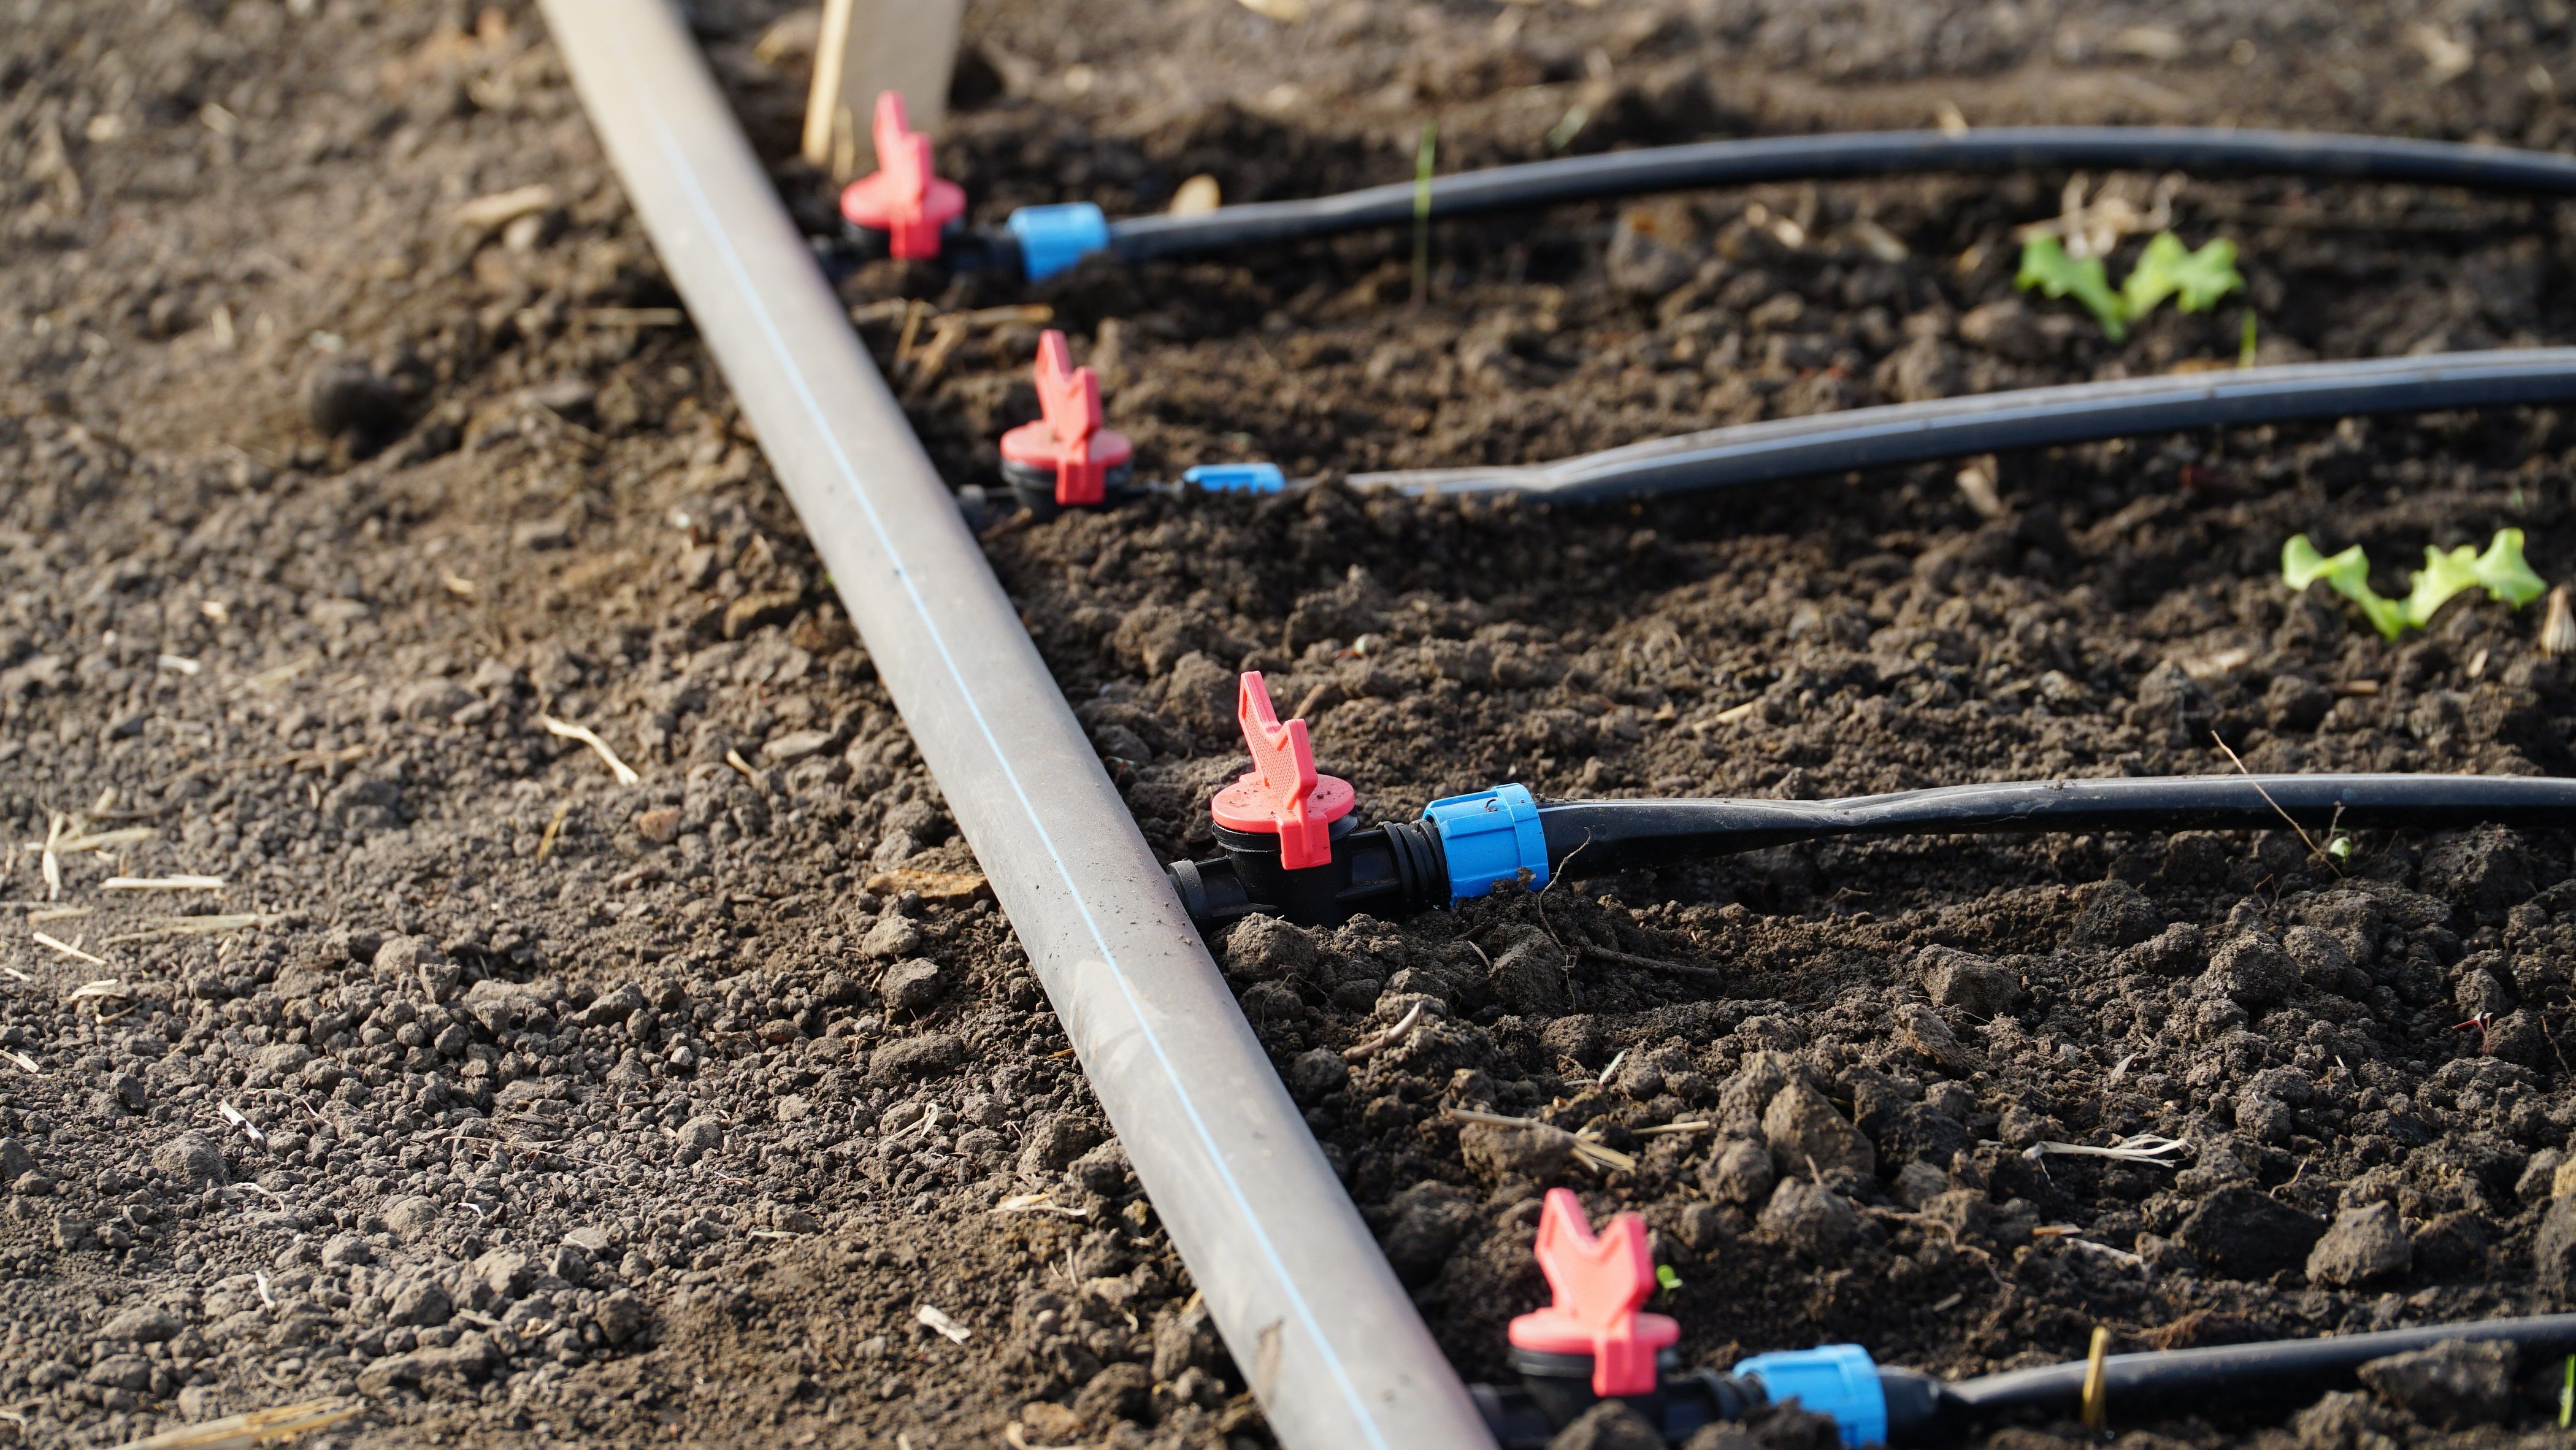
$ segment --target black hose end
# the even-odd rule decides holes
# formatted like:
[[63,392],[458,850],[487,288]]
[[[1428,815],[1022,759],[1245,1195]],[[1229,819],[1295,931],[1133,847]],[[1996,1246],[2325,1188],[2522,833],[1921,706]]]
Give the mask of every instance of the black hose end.
[[979,228],[953,235],[949,244],[952,267],[962,271],[993,271],[1006,273],[1015,278],[1025,276],[1025,263],[1020,241],[1004,228]]
[[1965,1405],[1949,1393],[1945,1382],[1917,1371],[1882,1367],[1876,1373],[1886,1409],[1889,1444],[1899,1446],[1922,1445],[1940,1438],[1943,1431],[1964,1418]]

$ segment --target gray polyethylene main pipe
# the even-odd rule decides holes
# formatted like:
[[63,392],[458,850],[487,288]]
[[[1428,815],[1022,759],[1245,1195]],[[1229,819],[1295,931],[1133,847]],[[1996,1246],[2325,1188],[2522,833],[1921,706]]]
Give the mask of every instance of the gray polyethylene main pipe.
[[1142,1183],[1282,1443],[1303,1450],[1491,1450],[1492,1438],[1315,1144],[901,412],[866,356],[678,16],[659,0],[545,0],[543,8],[585,106],[629,197],[815,543],[880,673],[1037,970]]

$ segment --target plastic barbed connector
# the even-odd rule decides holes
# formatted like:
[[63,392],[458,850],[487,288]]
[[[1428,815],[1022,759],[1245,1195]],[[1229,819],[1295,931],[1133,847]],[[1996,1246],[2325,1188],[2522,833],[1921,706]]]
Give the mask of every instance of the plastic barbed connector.
[[1055,503],[1064,506],[1095,506],[1104,502],[1111,473],[1128,466],[1134,451],[1126,436],[1103,429],[1099,376],[1091,367],[1072,368],[1067,342],[1061,331],[1047,330],[1041,337],[1035,368],[1035,381],[1043,418],[1011,430],[999,442],[1004,463],[1043,475],[1051,470],[1055,479]]
[[1006,230],[1019,247],[1025,274],[1030,282],[1040,281],[1074,267],[1084,258],[1110,247],[1109,223],[1096,203],[1080,203],[1020,207],[1006,219]]
[[1890,1418],[1886,1392],[1873,1359],[1861,1345],[1843,1344],[1759,1355],[1737,1362],[1731,1373],[1761,1382],[1769,1403],[1782,1404],[1795,1400],[1809,1412],[1830,1415],[1835,1421],[1843,1443],[1851,1448],[1887,1444]]
[[1517,879],[1527,870],[1529,890],[1541,890],[1549,880],[1548,852],[1535,798],[1525,787],[1515,783],[1482,792],[1433,800],[1425,807],[1423,819],[1435,827],[1441,837],[1450,880],[1451,903],[1489,893],[1497,882]]
[[1218,826],[1231,831],[1279,836],[1281,866],[1291,871],[1326,865],[1332,861],[1331,826],[1356,807],[1356,790],[1346,781],[1316,773],[1305,720],[1279,721],[1261,672],[1248,670],[1239,677],[1239,720],[1254,767],[1213,798],[1210,815]]
[[1640,1312],[1658,1286],[1644,1218],[1634,1213],[1619,1214],[1596,1238],[1574,1193],[1560,1187],[1547,1193],[1534,1253],[1555,1297],[1551,1307],[1516,1317],[1509,1326],[1509,1342],[1517,1348],[1547,1354],[1592,1355],[1592,1387],[1601,1398],[1653,1394],[1659,1386],[1658,1355],[1679,1340],[1679,1325],[1670,1317]]
[[934,259],[940,256],[945,229],[965,214],[967,202],[962,188],[935,175],[931,137],[910,129],[900,94],[886,90],[877,100],[872,129],[880,169],[846,186],[841,197],[842,214],[852,225],[887,234],[889,255],[899,260]]
[[1195,465],[1183,471],[1182,480],[1185,484],[1213,493],[1272,494],[1283,492],[1288,484],[1284,473],[1277,465],[1265,462]]

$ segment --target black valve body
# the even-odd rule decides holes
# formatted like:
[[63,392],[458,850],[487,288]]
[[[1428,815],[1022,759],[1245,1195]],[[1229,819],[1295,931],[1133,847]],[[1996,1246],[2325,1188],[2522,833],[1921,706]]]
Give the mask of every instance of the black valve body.
[[1390,822],[1363,829],[1347,816],[1333,826],[1331,862],[1294,871],[1282,867],[1277,835],[1214,828],[1223,855],[1205,861],[1172,863],[1167,873],[1194,923],[1205,932],[1248,915],[1275,915],[1304,926],[1333,928],[1364,912],[1387,919],[1449,902],[1447,865],[1437,832],[1424,822]]

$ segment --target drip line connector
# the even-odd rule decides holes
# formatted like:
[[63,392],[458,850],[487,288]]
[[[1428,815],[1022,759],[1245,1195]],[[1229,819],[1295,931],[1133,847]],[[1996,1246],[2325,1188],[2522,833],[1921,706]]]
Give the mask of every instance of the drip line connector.
[[2534,1359],[2576,1351],[2576,1315],[2556,1315],[2297,1340],[2121,1355],[1948,1382],[1914,1370],[1880,1366],[1862,1345],[1834,1344],[1742,1358],[1726,1371],[1680,1368],[1677,1322],[1641,1308],[1658,1286],[1646,1225],[1636,1213],[1619,1214],[1596,1237],[1573,1191],[1557,1187],[1545,1199],[1533,1253],[1552,1291],[1553,1303],[1510,1321],[1508,1362],[1521,1378],[1517,1386],[1471,1385],[1470,1395],[1502,1450],[1543,1450],[1558,1432],[1604,1400],[1621,1400],[1669,1445],[1680,1446],[1710,1424],[1742,1421],[1769,1407],[1792,1405],[1831,1418],[1843,1447],[1918,1446],[1954,1439],[1974,1424],[2020,1413],[2064,1414],[2106,1403],[2132,1415],[2194,1414],[2258,1403],[2303,1403],[2320,1389],[2347,1383],[2370,1361],[2454,1340],[2509,1342]]
[[1391,822],[1363,829],[1356,822],[1357,792],[1347,781],[1317,773],[1305,720],[1279,721],[1260,671],[1240,675],[1237,714],[1253,767],[1214,797],[1210,813],[1222,856],[1206,861],[1172,863],[1167,873],[1194,922],[1206,930],[1252,914],[1279,915],[1305,924],[1336,925],[1363,911],[1389,918],[1450,901],[1450,883],[1439,832],[1426,822]]
[[1184,484],[1206,492],[1263,495],[1285,492],[1289,485],[1284,473],[1278,465],[1266,462],[1195,465],[1183,471],[1182,480]]
[[1634,1213],[1621,1213],[1596,1237],[1574,1193],[1559,1187],[1547,1193],[1533,1253],[1554,1295],[1551,1306],[1513,1318],[1507,1334],[1515,1355],[1534,1354],[1553,1364],[1578,1355],[1589,1360],[1589,1383],[1595,1395],[1606,1397],[1652,1394],[1658,1383],[1657,1358],[1679,1340],[1679,1323],[1666,1316],[1640,1312],[1658,1286],[1644,1218]]
[[1215,796],[1210,809],[1222,858],[1173,864],[1168,872],[1195,924],[1207,931],[1249,914],[1276,915],[1309,926],[1336,926],[1363,912],[1386,918],[1482,895],[1504,881],[1519,881],[1536,891],[1548,881],[1550,854],[1535,798],[1519,784],[1433,801],[1419,820],[1359,829],[1353,816],[1357,794],[1344,780],[1315,774],[1305,721],[1278,722],[1260,672],[1242,674],[1238,716],[1255,768]]
[[1441,837],[1450,877],[1451,902],[1486,894],[1498,883],[1517,879],[1527,871],[1530,890],[1543,889],[1549,879],[1548,851],[1537,802],[1524,785],[1507,784],[1491,790],[1435,800],[1425,807],[1424,819]]
[[1509,1325],[1509,1362],[1522,1381],[1514,1391],[1478,1385],[1472,1392],[1499,1440],[1509,1447],[1541,1443],[1603,1399],[1622,1399],[1672,1444],[1681,1444],[1706,1424],[1743,1420],[1766,1405],[1791,1403],[1833,1418],[1842,1444],[1853,1449],[1890,1442],[1892,1400],[1902,1429],[1918,1429],[1932,1421],[1936,1400],[1931,1382],[1906,1370],[1881,1371],[1864,1348],[1847,1344],[1760,1355],[1738,1362],[1730,1372],[1683,1372],[1674,1349],[1680,1333],[1676,1320],[1641,1308],[1659,1287],[1645,1220],[1635,1213],[1619,1213],[1596,1237],[1574,1192],[1557,1187],[1546,1196],[1533,1252],[1552,1292],[1552,1305],[1514,1318]]
[[1357,802],[1356,790],[1345,780],[1318,774],[1313,760],[1307,724],[1302,718],[1280,723],[1260,672],[1244,672],[1239,681],[1239,722],[1252,758],[1252,768],[1214,798],[1210,813],[1217,826],[1241,834],[1275,835],[1281,869],[1295,871],[1330,865],[1332,825],[1350,814]]
[[1038,282],[1070,269],[1086,257],[1110,248],[1110,226],[1101,208],[1090,202],[1021,207],[1006,218],[1006,234],[1015,243],[1027,281]]
[[[1185,469],[1178,484],[1135,479],[1132,441],[1104,426],[1101,382],[1093,367],[1074,367],[1064,333],[1050,329],[1042,334],[1032,373],[1042,417],[1008,431],[999,441],[1001,472],[1010,501],[1044,521],[1064,509],[1112,506],[1151,495],[1177,497],[1193,492],[1260,496],[1284,492],[1289,485],[1281,468],[1265,461],[1198,465]],[[979,529],[993,520],[997,495],[981,484],[960,489],[961,504]]]
[[879,94],[872,129],[880,170],[851,183],[843,191],[840,202],[843,218],[872,242],[881,237],[888,256],[901,260],[931,260],[940,257],[947,235],[961,224],[967,205],[963,188],[936,175],[931,137],[910,129],[901,95],[891,90]]
[[[2036,780],[1944,787],[1838,800],[1692,799],[1542,800],[1517,783],[1431,802],[1420,821],[1377,828],[1427,863],[1433,877],[1410,876],[1398,899],[1254,887],[1244,893],[1182,894],[1203,930],[1256,910],[1318,928],[1336,926],[1361,909],[1377,914],[1458,903],[1516,881],[1535,891],[1574,866],[1598,874],[1662,868],[1770,847],[1840,838],[2007,833],[2274,829],[2286,822],[2306,830],[2457,829],[2488,824],[2557,830],[2576,820],[2576,780],[2553,777],[2363,774],[2311,774]],[[1219,837],[1235,861],[1241,857],[1221,811]]]
[[1073,367],[1064,333],[1051,329],[1041,336],[1033,376],[1042,412],[1042,419],[1010,430],[1000,441],[1003,477],[1023,503],[1044,517],[1063,507],[1096,507],[1106,502],[1112,488],[1123,489],[1132,475],[1133,446],[1124,435],[1104,429],[1099,376],[1091,366]]

